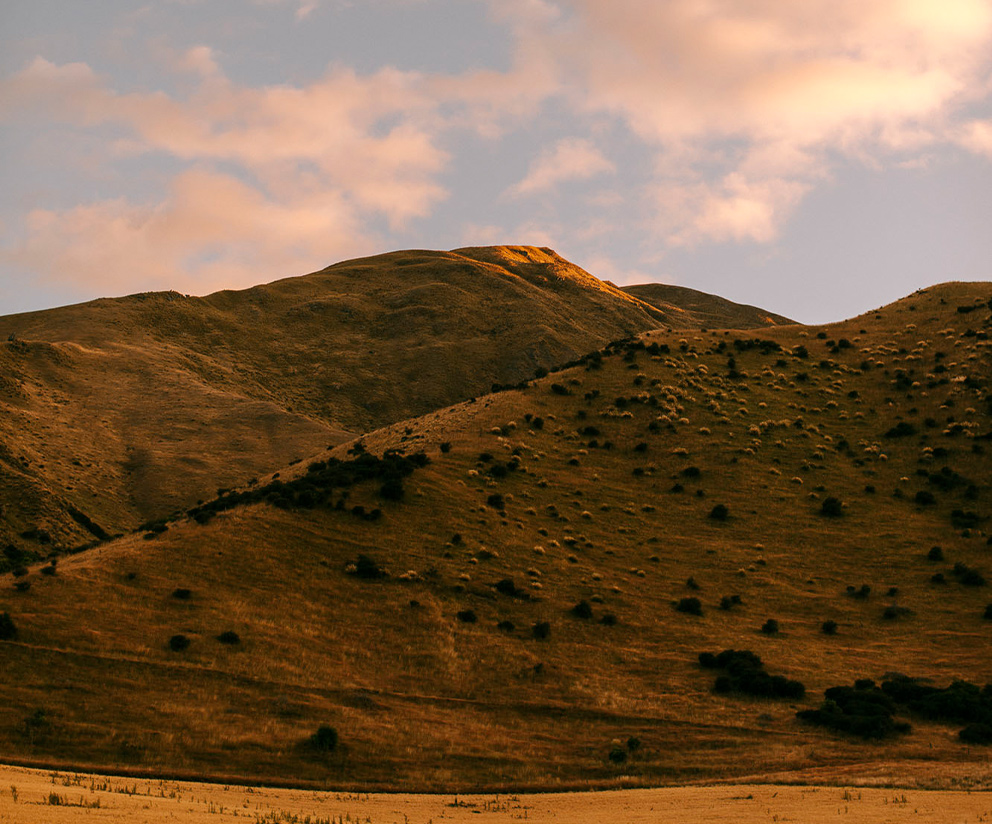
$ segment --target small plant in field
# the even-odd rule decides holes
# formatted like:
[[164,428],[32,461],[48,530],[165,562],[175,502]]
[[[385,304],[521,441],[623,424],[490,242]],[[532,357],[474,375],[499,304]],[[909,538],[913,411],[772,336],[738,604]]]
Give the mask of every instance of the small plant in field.
[[542,640],[547,639],[550,635],[551,626],[549,622],[537,622],[532,627],[532,634],[535,639]]
[[322,725],[310,736],[310,743],[313,748],[319,752],[332,752],[338,747],[338,734],[335,728],[328,725]]
[[703,615],[702,605],[700,599],[695,597],[684,597],[679,600],[676,606],[676,611],[683,613],[699,616]]
[[729,509],[723,504],[718,504],[713,507],[708,516],[710,519],[718,521],[726,521],[729,515]]
[[992,620],[992,603],[986,606],[984,613],[984,618],[987,620]]
[[177,634],[170,637],[168,644],[170,650],[177,652],[183,651],[189,648],[191,642],[187,636],[181,634]]
[[570,611],[572,615],[578,618],[586,620],[591,619],[593,614],[590,604],[586,601],[582,600],[572,607]]
[[608,757],[611,762],[615,764],[622,764],[627,761],[628,755],[627,750],[619,745],[614,745],[609,752]]
[[470,609],[466,609],[458,612],[456,615],[459,621],[466,623],[477,623],[477,618],[476,613]]
[[191,590],[187,588],[176,588],[172,593],[172,597],[178,600],[188,600],[191,598],[192,594]]
[[779,622],[775,619],[769,619],[761,626],[761,632],[767,635],[776,635],[779,631]]
[[240,644],[240,637],[235,631],[228,630],[217,636],[217,640],[223,644],[232,645]]
[[639,738],[633,736],[628,738],[627,743],[627,748],[629,752],[633,753],[640,749],[642,745],[642,743]]
[[838,626],[836,622],[832,620],[826,620],[821,626],[821,630],[823,634],[828,635],[835,635],[837,631]]
[[843,510],[843,504],[838,498],[831,496],[823,500],[821,507],[821,514],[827,517],[841,517]]
[[16,638],[18,633],[17,629],[11,617],[6,611],[0,614],[0,640],[12,640]]
[[934,546],[928,551],[927,560],[935,562],[940,562],[944,560],[944,554],[942,548],[939,546]]

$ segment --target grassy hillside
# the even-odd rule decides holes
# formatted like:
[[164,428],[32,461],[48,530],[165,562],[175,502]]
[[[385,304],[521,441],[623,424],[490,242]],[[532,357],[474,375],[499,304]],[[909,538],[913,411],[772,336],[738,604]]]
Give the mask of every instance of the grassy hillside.
[[[0,578],[0,612],[7,612],[17,635],[0,643],[7,685],[0,713],[0,745],[9,759],[337,786],[436,788],[660,783],[743,775],[848,769],[869,761],[880,780],[954,780],[964,786],[988,786],[987,748],[960,742],[960,727],[899,709],[913,731],[872,742],[799,721],[795,712],[819,708],[826,688],[903,673],[943,688],[958,678],[980,685],[992,681],[989,659],[992,548],[989,544],[992,284],[939,285],[862,317],[824,327],[785,326],[755,331],[655,332],[588,357],[521,390],[504,391],[396,424],[306,460],[152,531],[136,533],[17,579]],[[758,653],[768,672],[804,683],[805,696],[762,698],[713,690],[719,671],[700,667],[698,654],[732,648]],[[321,751],[310,738],[324,724],[338,731],[337,748]],[[385,455],[390,450],[427,454],[427,466]]]
[[759,328],[784,324],[794,324],[792,320],[760,308],[733,302],[718,296],[685,287],[670,284],[652,283],[622,287],[624,291],[651,305],[663,313],[666,326],[676,329],[724,328],[741,329]]
[[445,406],[488,390],[495,383],[514,383],[613,339],[659,326],[662,314],[546,250],[529,247],[495,247],[444,252],[410,251],[345,262],[316,273],[237,292],[222,292],[200,298],[171,293],[146,294],[0,318],[0,543],[23,541],[21,533],[41,530],[51,541],[33,547],[44,554],[53,547],[71,547],[181,509],[228,486],[369,429]]

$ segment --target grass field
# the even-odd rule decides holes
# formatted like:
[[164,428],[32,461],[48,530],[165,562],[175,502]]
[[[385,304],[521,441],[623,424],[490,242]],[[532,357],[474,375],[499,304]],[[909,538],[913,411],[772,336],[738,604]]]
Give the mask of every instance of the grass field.
[[973,824],[992,820],[992,794],[963,791],[937,791],[895,787],[746,784],[575,793],[451,795],[345,793],[330,791],[308,791],[136,779],[0,767],[0,821],[21,824],[55,824],[84,821],[112,824],[151,824],[179,820],[187,824],[212,824],[246,820],[268,824],[335,824],[354,821],[369,824],[465,824],[469,822],[561,822],[569,824],[653,824],[668,821],[690,824],[770,822],[858,822],[862,824]]

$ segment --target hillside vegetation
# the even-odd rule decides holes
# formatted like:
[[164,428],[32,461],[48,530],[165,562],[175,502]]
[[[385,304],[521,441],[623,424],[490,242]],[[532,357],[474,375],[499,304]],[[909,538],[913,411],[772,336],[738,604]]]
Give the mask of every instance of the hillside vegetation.
[[0,544],[25,540],[22,533],[35,531],[38,552],[74,547],[180,510],[227,487],[368,430],[490,391],[493,384],[513,384],[612,340],[663,325],[667,315],[565,261],[550,250],[527,247],[491,247],[442,252],[406,251],[340,263],[316,273],[236,292],[221,292],[201,298],[172,293],[139,294],[0,319]]
[[[865,679],[943,688],[960,679],[977,685],[976,713],[990,673],[992,548],[989,544],[992,284],[939,285],[859,318],[823,327],[780,326],[756,331],[653,332],[597,350],[526,387],[490,394],[383,428],[195,507],[186,515],[0,582],[0,613],[8,613],[0,654],[7,684],[0,712],[0,746],[9,758],[30,762],[336,786],[436,789],[653,784],[733,776],[848,769],[870,761],[879,780],[957,781],[960,786],[988,786],[988,747],[959,739],[965,721],[898,704],[893,728],[876,741],[796,718],[823,706],[825,690]],[[728,649],[752,651],[776,687],[760,698],[748,691],[770,681],[714,655]],[[862,703],[885,703],[862,681]]]

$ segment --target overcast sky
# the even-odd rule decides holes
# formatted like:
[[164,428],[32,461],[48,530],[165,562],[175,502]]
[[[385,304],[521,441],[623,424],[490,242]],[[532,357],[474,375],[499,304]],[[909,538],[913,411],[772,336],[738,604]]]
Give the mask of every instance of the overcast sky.
[[0,314],[141,291],[170,289],[199,294],[306,273],[343,259],[390,250],[504,243],[549,246],[598,277],[625,284],[659,281],[691,286],[810,322],[840,320],[944,280],[992,280],[992,0],[153,0],[0,0]]

